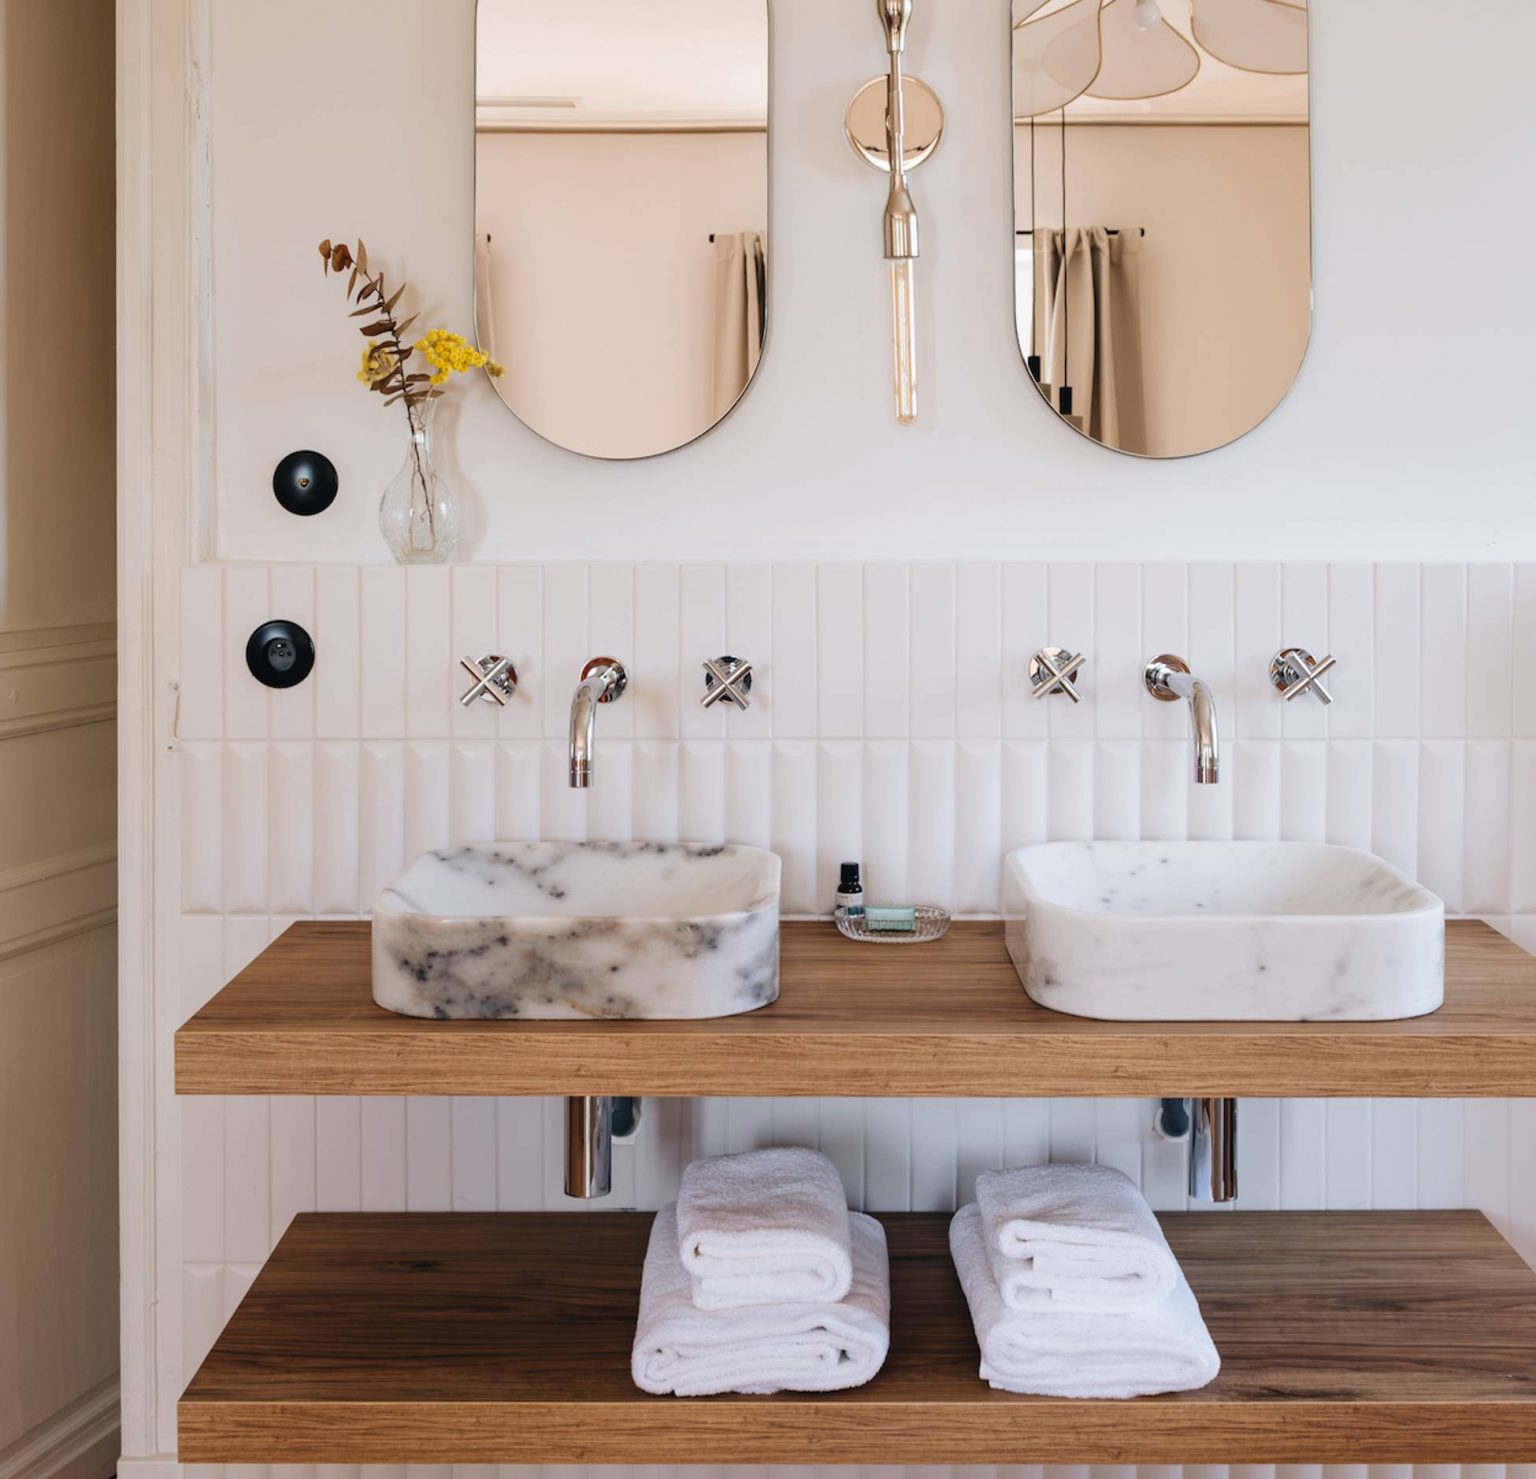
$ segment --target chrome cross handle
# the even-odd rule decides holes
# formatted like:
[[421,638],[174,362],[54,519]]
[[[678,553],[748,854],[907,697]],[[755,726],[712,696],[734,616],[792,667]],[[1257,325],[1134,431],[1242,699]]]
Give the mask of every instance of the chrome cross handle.
[[1031,660],[1029,670],[1033,699],[1038,700],[1055,693],[1063,693],[1075,703],[1081,702],[1081,695],[1071,680],[1079,671],[1086,659],[1082,654],[1075,655],[1060,647],[1047,647],[1038,651]]
[[728,701],[743,711],[750,707],[749,695],[753,682],[751,663],[728,655],[723,655],[717,658],[704,661],[705,679],[705,692],[701,699],[701,706],[706,709],[722,701]]
[[460,659],[460,666],[474,681],[472,687],[463,694],[459,701],[466,708],[477,700],[493,703],[504,708],[518,684],[518,675],[510,660],[498,655],[487,655],[477,662],[466,658]]
[[1329,705],[1332,701],[1331,693],[1321,680],[1336,664],[1336,659],[1330,655],[1316,661],[1306,649],[1291,647],[1277,652],[1270,665],[1270,681],[1288,703],[1309,690],[1322,704]]

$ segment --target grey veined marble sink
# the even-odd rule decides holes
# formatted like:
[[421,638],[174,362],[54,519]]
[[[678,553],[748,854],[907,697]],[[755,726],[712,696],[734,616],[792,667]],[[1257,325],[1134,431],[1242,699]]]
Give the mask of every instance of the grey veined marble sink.
[[372,992],[377,1004],[399,1014],[440,1019],[709,1018],[740,1014],[773,1002],[778,994],[780,859],[771,852],[744,846],[638,842],[622,843],[511,842],[478,844],[428,853],[417,859],[376,901],[372,919]]
[[1007,946],[1028,995],[1043,1006],[1072,1015],[1113,1020],[1294,1021],[1396,1020],[1431,1013],[1443,1003],[1444,909],[1441,900],[1379,858],[1348,847],[1296,842],[1063,842],[1018,849],[1005,859],[1003,885]]

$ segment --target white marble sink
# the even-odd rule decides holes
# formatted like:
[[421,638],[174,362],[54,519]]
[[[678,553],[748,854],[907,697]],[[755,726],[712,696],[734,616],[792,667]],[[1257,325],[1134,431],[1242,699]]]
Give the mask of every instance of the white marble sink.
[[648,843],[485,843],[429,853],[417,859],[376,901],[372,919],[372,992],[377,1004],[400,1014],[440,1019],[711,1018],[743,1013],[772,1002],[778,995],[780,860],[775,854],[752,847]]
[[1389,1020],[1425,1015],[1443,1003],[1444,911],[1441,900],[1377,857],[1346,847],[1290,842],[1103,842],[1050,844],[1016,850],[1005,858],[1003,888],[1008,950],[1029,996],[1043,1006],[1072,1015],[1112,1020],[1305,1021]]

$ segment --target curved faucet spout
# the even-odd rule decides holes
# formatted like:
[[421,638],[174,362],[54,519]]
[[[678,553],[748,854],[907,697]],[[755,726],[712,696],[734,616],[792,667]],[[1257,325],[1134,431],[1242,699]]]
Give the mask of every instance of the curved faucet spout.
[[1214,699],[1208,684],[1190,674],[1187,666],[1181,659],[1164,655],[1148,664],[1144,674],[1146,686],[1153,696],[1164,701],[1184,700],[1189,702],[1194,749],[1194,778],[1197,783],[1213,784],[1219,781],[1219,731]]
[[571,704],[569,734],[569,783],[572,788],[583,789],[590,787],[594,742],[596,705],[616,700],[623,692],[627,682],[627,674],[620,663],[610,658],[595,658],[585,666]]

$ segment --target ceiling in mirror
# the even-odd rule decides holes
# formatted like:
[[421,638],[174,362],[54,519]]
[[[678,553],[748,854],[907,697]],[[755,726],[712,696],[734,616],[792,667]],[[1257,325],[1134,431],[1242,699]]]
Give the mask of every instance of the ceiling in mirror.
[[1075,430],[1116,450],[1157,457],[1182,456],[1222,446],[1252,429],[1280,403],[1300,367],[1310,331],[1310,168],[1307,12],[1296,0],[1014,0],[1012,11],[1014,103],[1016,322],[1021,350],[1044,399]]
[[630,459],[670,451],[703,435],[735,405],[750,383],[761,357],[767,321],[768,0],[649,0],[643,7],[611,0],[478,0],[476,36],[475,157],[476,320],[481,346],[507,367],[494,386],[508,406],[533,430],[564,448],[601,458]]

